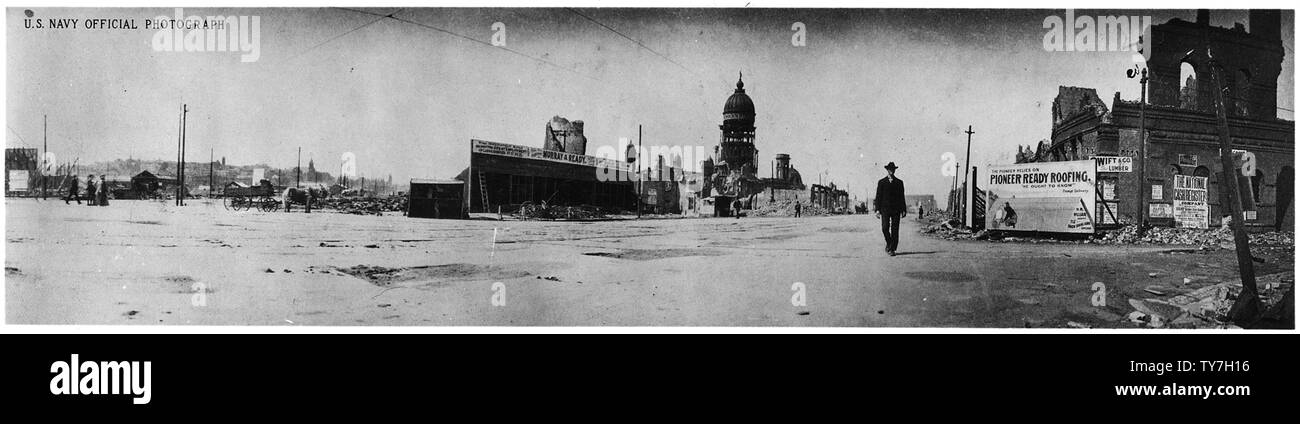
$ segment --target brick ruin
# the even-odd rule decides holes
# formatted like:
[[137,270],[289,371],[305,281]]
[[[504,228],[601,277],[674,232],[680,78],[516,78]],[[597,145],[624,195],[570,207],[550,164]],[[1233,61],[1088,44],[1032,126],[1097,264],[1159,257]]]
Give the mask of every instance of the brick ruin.
[[[1277,82],[1285,52],[1281,42],[1281,11],[1257,10],[1249,11],[1249,30],[1239,22],[1229,29],[1209,25],[1209,11],[1198,11],[1195,23],[1176,18],[1151,28],[1151,57],[1149,61],[1149,95],[1144,125],[1139,116],[1142,106],[1139,100],[1123,100],[1116,92],[1109,109],[1093,88],[1061,87],[1053,103],[1051,137],[1030,146],[1018,146],[1016,163],[1083,160],[1096,156],[1134,156],[1134,173],[1098,173],[1098,180],[1111,180],[1115,187],[1116,199],[1105,199],[1118,215],[1119,222],[1136,222],[1141,216],[1142,195],[1149,204],[1168,203],[1175,174],[1209,177],[1210,226],[1218,226],[1227,210],[1216,176],[1220,171],[1217,118],[1214,112],[1212,77],[1203,48],[1208,45],[1220,68],[1228,121],[1234,149],[1254,153],[1258,173],[1249,179],[1248,194],[1258,215],[1246,223],[1253,227],[1289,229],[1294,227],[1294,121],[1277,118]],[[1146,130],[1146,157],[1140,157],[1140,127]],[[1149,218],[1152,225],[1175,225],[1172,218]],[[1137,175],[1138,161],[1145,162],[1145,175]],[[1165,195],[1155,199],[1152,186],[1158,186]],[[1183,79],[1182,71],[1190,66],[1192,73]]]

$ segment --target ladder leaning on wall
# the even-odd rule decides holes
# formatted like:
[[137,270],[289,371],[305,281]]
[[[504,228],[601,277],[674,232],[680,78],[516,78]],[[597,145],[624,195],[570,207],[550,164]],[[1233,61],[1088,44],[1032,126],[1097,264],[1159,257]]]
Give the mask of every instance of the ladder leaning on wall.
[[488,190],[486,186],[487,182],[483,171],[479,171],[478,174],[480,184],[479,185],[481,193],[482,204],[483,212],[490,212]]

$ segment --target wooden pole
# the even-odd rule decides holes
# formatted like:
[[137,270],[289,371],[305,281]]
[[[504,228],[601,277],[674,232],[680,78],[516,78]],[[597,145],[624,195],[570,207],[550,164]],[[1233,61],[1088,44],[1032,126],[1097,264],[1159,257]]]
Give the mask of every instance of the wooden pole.
[[1215,109],[1219,135],[1221,165],[1223,169],[1220,186],[1222,190],[1227,190],[1231,197],[1228,202],[1232,214],[1230,222],[1243,289],[1229,312],[1229,317],[1235,322],[1242,325],[1253,323],[1259,315],[1259,302],[1253,265],[1253,259],[1249,245],[1249,239],[1244,226],[1244,217],[1241,192],[1232,154],[1232,145],[1223,94],[1222,75],[1207,45],[1206,53],[1210,55],[1210,65],[1216,105]]
[[182,156],[181,152],[182,150],[183,116],[183,112],[178,115],[178,136],[176,146],[176,158],[175,181],[177,183],[176,192],[176,198],[175,205],[180,206],[182,197],[181,192],[180,181],[181,173],[180,175]]
[[186,129],[188,108],[183,103],[182,114],[181,149],[180,178],[180,191],[179,202],[180,206],[184,206],[184,199],[186,192],[185,157],[186,159]]
[[46,175],[46,155],[48,155],[48,115],[43,115],[43,150],[40,162],[41,166],[42,199],[46,199],[48,195],[48,175]]
[[1147,159],[1146,147],[1145,118],[1146,90],[1148,80],[1147,69],[1142,69],[1140,82],[1142,91],[1139,113],[1139,152],[1137,160],[1138,164],[1138,184],[1139,190],[1138,194],[1139,202],[1139,228],[1145,228],[1148,223],[1148,198],[1150,189],[1147,186],[1147,177],[1145,163]]
[[[973,133],[973,126],[968,126],[968,130],[964,132],[968,135],[968,140],[966,152],[966,162],[963,174],[966,179],[966,187],[970,187],[970,176],[969,171],[971,141]],[[970,227],[973,224],[966,218],[971,215],[966,210],[972,206],[969,203],[969,198],[963,196],[962,204],[963,214],[963,224]]]
[[[637,185],[638,183],[637,192],[637,213],[639,219],[642,215],[642,204],[644,192],[644,175],[639,175]],[[643,149],[642,126],[638,124],[638,157],[640,158],[644,153]],[[642,174],[640,172],[640,166],[638,166],[638,174]],[[642,160],[643,164],[645,161],[643,158]]]

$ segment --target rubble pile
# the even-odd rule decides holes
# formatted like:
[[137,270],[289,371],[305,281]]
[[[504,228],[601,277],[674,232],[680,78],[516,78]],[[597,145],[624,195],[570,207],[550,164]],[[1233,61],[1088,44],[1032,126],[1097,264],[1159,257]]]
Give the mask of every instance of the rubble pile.
[[975,232],[962,226],[959,221],[953,220],[949,220],[930,225],[923,229],[922,233],[928,234],[948,240],[979,239],[983,240],[988,238],[988,233],[984,231]]
[[[1127,225],[1118,230],[1108,232],[1096,241],[1105,244],[1168,244],[1231,248],[1234,242],[1231,227],[1224,226],[1212,229],[1178,228],[1154,227],[1148,228],[1145,234],[1140,234],[1138,225]],[[1293,232],[1270,232],[1251,234],[1250,239],[1251,246],[1294,246],[1295,241]]]
[[[795,201],[777,201],[775,202],[770,202],[748,212],[750,216],[757,216],[764,217],[768,216],[781,217],[791,217],[795,216]],[[806,204],[803,204],[800,212],[801,216],[813,216],[830,215],[829,211],[817,205]]]
[[598,207],[589,205],[573,206],[549,205],[545,203],[539,204],[525,203],[514,215],[522,219],[550,219],[573,220],[584,220],[603,219],[607,218],[605,211]]
[[320,206],[338,211],[340,213],[359,215],[380,215],[384,212],[394,212],[407,210],[408,200],[406,196],[387,196],[389,197],[377,198],[333,197],[326,199],[318,200]]
[[[1239,280],[1210,285],[1168,300],[1156,299],[1130,299],[1129,303],[1136,310],[1128,315],[1132,322],[1153,327],[1162,327],[1167,323],[1179,327],[1212,328],[1225,328],[1233,326],[1229,313],[1243,289]],[[1259,302],[1260,320],[1289,324],[1294,322],[1294,273],[1264,275],[1257,279]]]

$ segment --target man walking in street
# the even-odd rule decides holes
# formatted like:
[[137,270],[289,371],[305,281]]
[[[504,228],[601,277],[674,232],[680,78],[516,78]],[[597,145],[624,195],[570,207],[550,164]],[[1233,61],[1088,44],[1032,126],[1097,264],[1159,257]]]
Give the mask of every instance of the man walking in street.
[[906,217],[907,209],[903,182],[895,176],[895,171],[898,167],[893,162],[889,162],[885,167],[888,175],[878,182],[874,205],[877,217],[882,218],[882,230],[886,243],[886,251],[889,256],[894,256],[899,242],[899,223],[901,217]]
[[80,187],[79,180],[79,176],[73,175],[69,182],[68,193],[64,200],[65,200],[65,204],[70,204],[70,201],[75,200],[80,206],[81,202],[79,194]]

